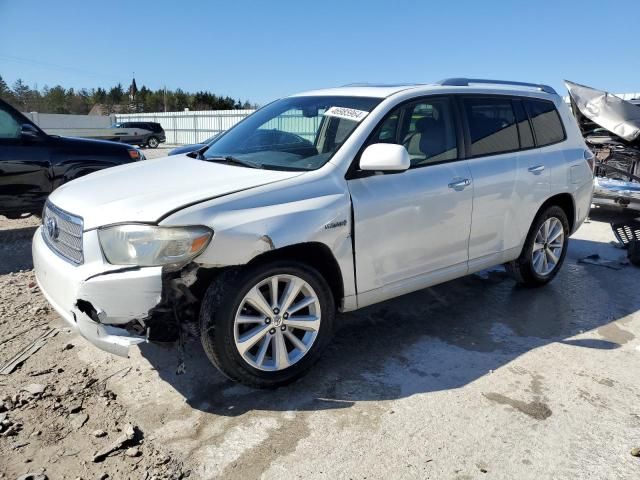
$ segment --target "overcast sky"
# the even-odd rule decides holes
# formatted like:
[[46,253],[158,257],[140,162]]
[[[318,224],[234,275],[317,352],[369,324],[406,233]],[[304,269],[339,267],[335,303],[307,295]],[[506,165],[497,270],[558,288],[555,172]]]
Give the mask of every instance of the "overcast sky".
[[550,1],[520,2],[368,0],[363,2],[344,0],[250,1],[244,0],[199,2],[154,0],[96,2],[69,0],[62,1],[0,0],[0,75],[11,85],[19,77],[31,86],[108,87],[120,82],[127,88],[134,70],[138,86],[180,88],[188,91],[207,90],[233,97],[263,103],[298,91],[357,82],[393,83],[402,82],[429,82],[452,76],[495,78],[548,83],[564,92],[563,78],[613,92],[640,91],[640,79],[638,1]]

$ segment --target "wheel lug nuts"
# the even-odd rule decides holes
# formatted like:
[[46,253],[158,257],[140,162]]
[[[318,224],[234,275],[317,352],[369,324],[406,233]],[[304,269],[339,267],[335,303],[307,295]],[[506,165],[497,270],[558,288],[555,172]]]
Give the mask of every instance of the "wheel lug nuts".
[[277,314],[280,312],[279,308],[274,308],[273,311],[276,315]]
[[289,317],[288,313],[284,313],[283,318],[286,319]]
[[282,325],[281,327],[281,331],[285,331],[287,327],[285,326],[287,325]]
[[269,333],[273,335],[273,333],[274,335],[276,330],[272,328],[273,329],[270,329]]
[[266,324],[270,324],[271,323],[271,319],[267,317],[266,319],[265,317],[265,322]]

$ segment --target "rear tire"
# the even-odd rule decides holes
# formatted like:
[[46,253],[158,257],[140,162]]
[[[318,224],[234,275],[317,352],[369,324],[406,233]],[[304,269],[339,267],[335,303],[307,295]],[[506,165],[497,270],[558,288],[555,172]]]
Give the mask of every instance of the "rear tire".
[[147,141],[147,146],[154,149],[158,147],[160,142],[159,141],[155,136],[151,136]]
[[520,285],[532,288],[539,287],[547,284],[556,276],[562,265],[567,251],[569,231],[569,223],[565,211],[560,207],[553,205],[538,214],[535,218],[526,240],[521,254],[519,258],[505,265],[506,269]]
[[[316,270],[300,262],[292,261],[274,261],[239,270],[231,268],[217,277],[207,289],[200,312],[200,328],[202,345],[210,361],[228,378],[255,388],[275,388],[291,383],[306,373],[319,358],[330,340],[335,314],[335,302],[328,284]],[[306,303],[305,307],[295,308]]]

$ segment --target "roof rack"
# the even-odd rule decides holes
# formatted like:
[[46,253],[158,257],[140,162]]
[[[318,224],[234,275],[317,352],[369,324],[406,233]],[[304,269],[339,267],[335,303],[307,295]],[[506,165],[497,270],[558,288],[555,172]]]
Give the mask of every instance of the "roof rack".
[[448,78],[435,83],[438,85],[445,86],[468,86],[471,84],[485,84],[504,85],[521,86],[535,88],[543,92],[556,95],[557,93],[553,88],[547,85],[513,81],[481,79],[460,78]]

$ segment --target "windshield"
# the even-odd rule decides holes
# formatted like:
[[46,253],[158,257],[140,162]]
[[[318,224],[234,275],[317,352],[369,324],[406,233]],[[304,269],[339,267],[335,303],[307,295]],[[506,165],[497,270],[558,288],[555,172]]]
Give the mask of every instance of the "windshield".
[[382,101],[378,98],[335,96],[311,96],[307,97],[291,97],[276,101],[259,110],[216,139],[202,154],[203,159],[213,161],[232,157],[260,168],[288,170],[314,170],[321,167],[331,158],[366,115]]

